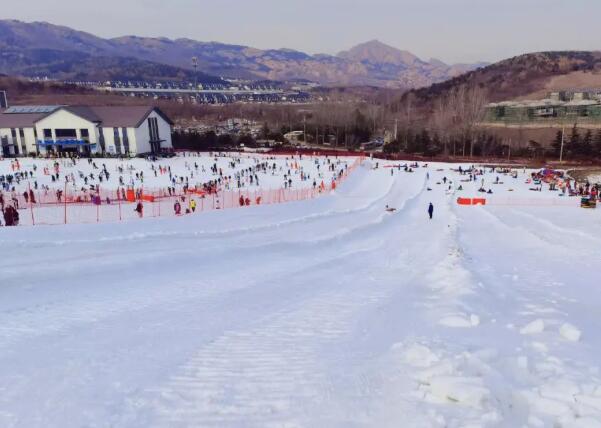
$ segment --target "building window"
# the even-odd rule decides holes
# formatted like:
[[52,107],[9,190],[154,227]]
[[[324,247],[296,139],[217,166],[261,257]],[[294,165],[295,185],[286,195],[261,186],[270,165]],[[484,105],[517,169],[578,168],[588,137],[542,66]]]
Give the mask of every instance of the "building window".
[[125,154],[129,154],[130,150],[129,141],[127,132],[127,128],[122,128],[122,138],[124,150]]
[[52,140],[52,133],[51,129],[44,129],[43,131],[44,135],[44,139],[47,140]]
[[19,129],[19,133],[21,144],[21,150],[23,154],[25,154],[27,153],[27,149],[26,144],[24,130],[25,129],[21,128]]
[[114,135],[114,141],[117,155],[118,154],[122,154],[121,147],[121,143],[119,131],[119,128],[115,127],[114,129],[113,127]]
[[59,139],[69,140],[78,138],[77,137],[77,133],[75,129],[56,129],[55,132],[56,138]]
[[12,144],[14,148],[15,154],[19,155],[19,147],[17,139],[17,134],[16,129],[12,128],[11,129],[11,134]]
[[149,136],[150,143],[151,147],[151,151],[154,153],[160,151],[160,138],[157,118],[152,117],[148,118]]
[[87,141],[85,142],[89,142],[89,133],[88,129],[81,129],[80,131],[81,139]]
[[38,139],[37,128],[34,127],[33,129],[36,152],[37,153],[39,154],[39,148]]
[[104,154],[105,151],[105,139],[103,129],[102,127],[98,127],[99,133],[99,145],[100,143],[101,150]]

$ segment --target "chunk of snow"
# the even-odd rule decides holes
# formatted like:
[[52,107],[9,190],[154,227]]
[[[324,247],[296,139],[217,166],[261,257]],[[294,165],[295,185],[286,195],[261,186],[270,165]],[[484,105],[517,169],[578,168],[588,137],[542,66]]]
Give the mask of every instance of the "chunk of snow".
[[579,341],[581,337],[581,331],[577,328],[571,324],[567,323],[565,323],[560,327],[559,331],[560,335],[567,340],[575,342]]
[[472,314],[470,316],[470,321],[472,326],[478,326],[480,323],[480,319],[478,315]]
[[541,353],[546,353],[548,352],[548,348],[544,343],[538,342],[532,342],[531,345],[532,348],[537,351]]
[[439,358],[428,348],[420,344],[413,344],[407,349],[403,355],[405,362],[416,367],[429,367],[434,363],[439,361]]
[[534,321],[533,321],[522,328],[520,331],[521,334],[537,334],[543,332],[545,327],[544,321],[542,319],[538,319]]
[[466,316],[460,315],[451,315],[443,318],[439,320],[439,324],[449,327],[458,328],[468,328],[474,326],[470,320]]

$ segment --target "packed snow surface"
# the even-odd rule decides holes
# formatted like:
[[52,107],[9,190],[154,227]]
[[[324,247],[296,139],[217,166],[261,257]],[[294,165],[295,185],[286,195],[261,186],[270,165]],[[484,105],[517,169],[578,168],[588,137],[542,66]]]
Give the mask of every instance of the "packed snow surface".
[[[523,170],[517,178],[501,174],[501,184],[492,184],[498,174],[484,174],[485,186],[502,205],[457,206],[457,196],[478,197],[481,181],[465,183],[452,165],[432,164],[406,172],[367,161],[330,195],[308,201],[204,213],[169,219],[146,219],[104,224],[0,228],[0,427],[601,427],[601,281],[601,211],[580,209],[577,198],[559,197],[557,192],[531,192]],[[435,206],[432,221],[426,214],[429,202]]]

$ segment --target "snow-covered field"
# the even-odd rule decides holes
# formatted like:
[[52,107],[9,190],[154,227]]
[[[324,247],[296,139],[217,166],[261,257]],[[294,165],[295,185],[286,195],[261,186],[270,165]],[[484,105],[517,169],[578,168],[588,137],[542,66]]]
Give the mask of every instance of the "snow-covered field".
[[[597,427],[601,426],[601,280],[601,211],[580,209],[577,198],[560,198],[556,192],[530,192],[523,173],[516,179],[501,175],[504,184],[491,185],[497,174],[486,174],[486,187],[495,190],[491,198],[507,204],[510,196],[523,205],[459,206],[442,181],[443,176],[458,184],[460,177],[446,165],[431,165],[411,173],[383,168],[373,171],[369,160],[332,194],[309,201],[204,213],[200,215],[109,224],[0,228],[0,427]],[[479,181],[462,184],[460,195],[478,197]],[[431,201],[434,205],[434,219],[429,221],[426,210]],[[384,210],[385,204],[398,209],[393,214]]]

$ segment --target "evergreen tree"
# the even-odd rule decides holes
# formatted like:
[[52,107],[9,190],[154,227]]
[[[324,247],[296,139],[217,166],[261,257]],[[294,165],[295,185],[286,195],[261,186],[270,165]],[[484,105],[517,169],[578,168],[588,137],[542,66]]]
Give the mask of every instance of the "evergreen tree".
[[438,133],[435,133],[430,143],[426,148],[424,152],[425,155],[430,156],[434,156],[438,154],[442,151],[442,144],[439,137]]
[[420,144],[418,150],[419,152],[424,153],[427,151],[431,144],[431,138],[427,129],[424,128],[421,133],[420,136]]
[[593,151],[595,156],[600,157],[601,157],[601,128],[600,131],[599,129],[595,135],[595,137],[593,143]]
[[216,145],[219,147],[231,147],[234,145],[234,141],[231,135],[229,134],[222,134],[217,137]]
[[265,122],[261,130],[260,138],[263,139],[267,139],[269,138],[270,130],[268,125],[267,122]]
[[555,138],[552,143],[553,153],[555,156],[559,156],[560,154],[562,142],[562,131],[558,130],[556,134]]
[[592,153],[592,142],[593,138],[592,131],[588,129],[581,141],[581,143],[579,147],[579,153],[577,154],[584,156],[590,156]]
[[581,139],[577,126],[577,124],[574,124],[570,137],[569,142],[568,150],[570,154],[575,155],[579,153],[580,151]]

